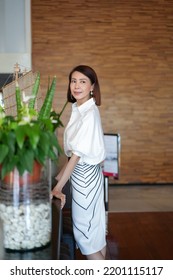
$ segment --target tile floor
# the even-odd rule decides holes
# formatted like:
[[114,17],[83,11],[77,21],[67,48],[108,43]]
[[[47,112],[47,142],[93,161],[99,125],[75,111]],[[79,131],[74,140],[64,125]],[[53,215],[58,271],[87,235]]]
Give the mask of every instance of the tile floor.
[[142,212],[173,211],[173,185],[160,185],[134,186],[128,185],[130,186],[109,186],[108,191],[108,206],[109,212]]

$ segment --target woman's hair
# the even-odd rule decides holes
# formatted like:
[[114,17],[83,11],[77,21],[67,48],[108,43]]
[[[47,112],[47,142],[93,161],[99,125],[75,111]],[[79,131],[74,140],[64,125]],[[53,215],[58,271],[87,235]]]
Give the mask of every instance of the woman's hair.
[[72,96],[70,88],[71,79],[72,75],[75,71],[79,72],[86,76],[90,79],[92,86],[94,83],[93,95],[93,99],[94,97],[97,106],[100,106],[101,104],[101,97],[100,88],[98,80],[97,75],[94,70],[90,67],[85,65],[79,65],[72,69],[72,70],[69,75],[69,81],[67,93],[67,100],[72,103],[76,102],[76,99]]

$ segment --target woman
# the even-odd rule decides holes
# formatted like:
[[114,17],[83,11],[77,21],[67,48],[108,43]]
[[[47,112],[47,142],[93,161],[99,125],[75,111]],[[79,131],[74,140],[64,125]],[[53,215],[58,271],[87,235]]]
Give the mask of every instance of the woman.
[[101,102],[99,83],[95,72],[90,66],[80,65],[73,69],[69,75],[69,82],[67,94],[68,101],[72,103],[72,113],[68,124],[64,132],[64,149],[65,153],[69,159],[56,178],[59,181],[52,191],[52,195],[61,199],[61,207],[63,207],[65,203],[65,196],[62,192],[63,187],[69,178],[71,179],[72,193],[72,211],[73,229],[75,240],[83,255],[85,255],[88,260],[104,260],[106,255],[105,220],[104,195],[103,178],[101,164],[105,157],[105,151],[102,127],[98,107]]

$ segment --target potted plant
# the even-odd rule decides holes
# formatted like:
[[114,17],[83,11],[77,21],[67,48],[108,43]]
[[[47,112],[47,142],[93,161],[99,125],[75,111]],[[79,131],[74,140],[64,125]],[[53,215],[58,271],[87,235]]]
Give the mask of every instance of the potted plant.
[[47,93],[42,106],[39,112],[34,109],[40,82],[40,75],[38,72],[32,91],[32,96],[28,98],[23,92],[23,98],[18,84],[16,81],[16,101],[17,115],[16,117],[10,116],[6,116],[4,110],[1,105],[0,110],[0,173],[1,180],[7,180],[7,176],[16,168],[21,177],[26,172],[31,173],[36,170],[36,167],[43,166],[45,165],[47,159],[55,160],[57,158],[57,154],[62,151],[55,133],[56,128],[63,125],[60,118],[66,104],[64,106],[60,114],[51,111],[52,107],[52,103],[56,86],[56,77],[54,77],[51,83],[48,87]]
[[50,242],[51,236],[51,210],[50,187],[48,183],[42,179],[41,174],[42,167],[46,165],[47,159],[53,160],[57,159],[57,153],[62,152],[55,133],[56,128],[63,125],[60,118],[63,111],[67,103],[66,102],[60,114],[51,111],[56,84],[56,76],[48,86],[47,93],[42,106],[38,113],[35,109],[35,104],[40,83],[40,75],[38,72],[32,91],[32,96],[28,97],[21,93],[20,87],[17,82],[15,92],[17,113],[16,117],[6,115],[3,107],[0,107],[0,200],[0,217],[4,224],[4,248],[11,250],[33,250],[45,246]]

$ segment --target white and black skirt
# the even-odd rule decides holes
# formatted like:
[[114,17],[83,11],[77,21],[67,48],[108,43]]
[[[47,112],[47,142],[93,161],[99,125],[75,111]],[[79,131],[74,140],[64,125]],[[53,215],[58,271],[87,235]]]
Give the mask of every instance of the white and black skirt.
[[90,165],[85,163],[81,164],[77,164],[71,176],[72,194],[72,211],[73,229],[74,235],[77,245],[81,249],[82,254],[87,255],[95,253],[101,250],[105,247],[106,243],[106,227],[105,216],[104,193],[104,183],[102,171],[100,164],[96,165]]

